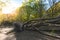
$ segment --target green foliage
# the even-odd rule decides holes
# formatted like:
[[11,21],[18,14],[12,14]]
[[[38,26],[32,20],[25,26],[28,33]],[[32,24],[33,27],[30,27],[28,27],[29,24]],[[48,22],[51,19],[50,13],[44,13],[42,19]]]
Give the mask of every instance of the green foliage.
[[39,18],[43,17],[43,15],[45,11],[43,8],[44,5],[43,5],[41,1],[36,1],[38,0],[34,1],[36,0],[29,0],[29,2],[23,4],[23,5],[20,9],[20,11],[18,15],[17,16],[17,20],[24,21],[25,21],[36,18],[41,17]]
[[[45,11],[43,7],[44,7],[44,5],[42,1],[40,0],[36,1],[38,0],[34,1],[36,0],[29,0],[29,2],[23,3],[23,4],[22,8],[21,6],[19,12],[17,16],[17,20],[19,21],[23,21],[24,22],[28,20],[35,19],[33,18],[37,18],[41,17],[39,18],[43,17],[46,18],[44,17],[48,18],[55,17],[59,15],[60,11],[60,5],[59,7],[60,3],[60,2],[59,2],[55,4],[50,8],[46,11]],[[58,6],[58,7],[57,8],[57,6]]]
[[59,12],[60,14],[60,2],[57,3],[52,6],[52,7],[47,10],[48,15],[49,13],[48,17],[55,17],[60,15]]

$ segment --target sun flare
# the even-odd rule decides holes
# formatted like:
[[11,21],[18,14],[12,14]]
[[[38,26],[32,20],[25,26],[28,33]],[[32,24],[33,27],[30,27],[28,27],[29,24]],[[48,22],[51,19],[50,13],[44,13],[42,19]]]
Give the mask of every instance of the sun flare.
[[11,0],[10,0],[7,2],[7,0],[3,1],[2,2],[6,3],[6,5],[2,7],[2,13],[5,14],[10,14],[11,13],[16,9],[22,5],[23,4],[21,4],[15,1]]

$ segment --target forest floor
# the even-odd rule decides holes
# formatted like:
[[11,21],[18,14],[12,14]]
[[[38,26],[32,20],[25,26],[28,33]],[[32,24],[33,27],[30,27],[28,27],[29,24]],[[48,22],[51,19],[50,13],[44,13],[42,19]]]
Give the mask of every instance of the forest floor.
[[10,27],[12,28],[6,28],[8,27],[4,28],[0,28],[0,40],[60,40],[60,39],[53,38],[48,36],[43,35],[35,31],[26,31],[26,30],[22,32],[13,33],[15,32],[13,32],[7,35],[5,34],[14,28]]
[[10,35],[7,35],[5,34],[13,29],[12,27],[10,28],[2,26],[0,26],[1,27],[0,30],[0,40],[4,40]]

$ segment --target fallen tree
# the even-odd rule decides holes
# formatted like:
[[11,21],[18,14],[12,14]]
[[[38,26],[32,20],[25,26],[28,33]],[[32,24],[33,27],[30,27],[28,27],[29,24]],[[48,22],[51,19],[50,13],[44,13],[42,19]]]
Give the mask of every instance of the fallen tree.
[[15,23],[16,26],[15,26],[14,30],[13,30],[7,33],[8,34],[14,31],[15,31],[15,30],[17,27],[17,26],[21,29],[23,29],[19,32],[22,32],[24,30],[30,30],[39,32],[40,34],[52,37],[59,39],[60,39],[60,36],[59,36],[55,34],[53,34],[53,35],[48,32],[45,31],[47,30],[49,30],[47,31],[52,30],[50,31],[55,30],[59,31],[60,29],[60,16],[57,17],[53,18],[38,18],[31,20],[28,21],[24,23],[16,22]]

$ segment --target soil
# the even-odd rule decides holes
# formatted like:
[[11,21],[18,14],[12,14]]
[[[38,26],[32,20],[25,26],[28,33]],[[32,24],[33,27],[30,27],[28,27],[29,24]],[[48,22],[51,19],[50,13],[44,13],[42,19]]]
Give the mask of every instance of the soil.
[[34,31],[28,31],[26,30],[22,32],[16,32],[18,33],[13,32],[7,35],[5,34],[14,28],[0,28],[0,40],[60,40],[60,39],[55,38],[43,35],[38,32]]

